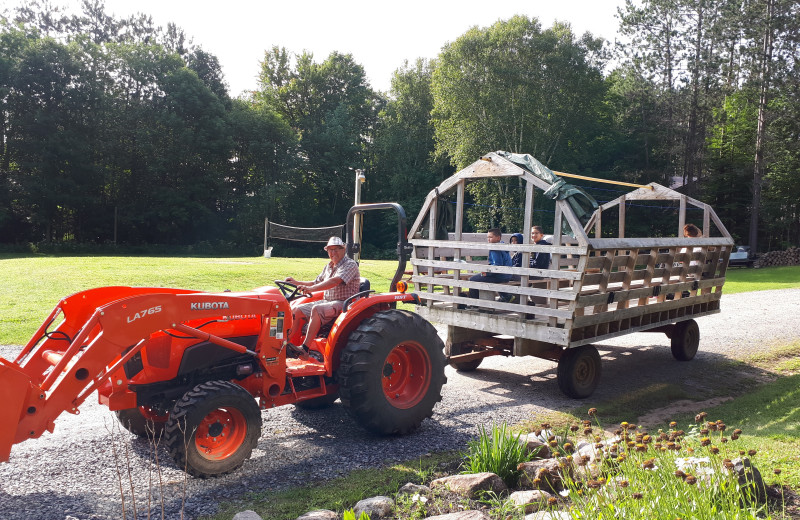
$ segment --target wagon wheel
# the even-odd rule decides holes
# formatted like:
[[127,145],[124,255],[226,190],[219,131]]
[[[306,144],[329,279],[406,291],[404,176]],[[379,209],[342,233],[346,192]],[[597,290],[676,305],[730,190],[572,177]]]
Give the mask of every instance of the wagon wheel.
[[139,406],[139,407],[115,411],[115,413],[122,426],[132,433],[140,437],[146,438],[150,435],[156,438],[160,437],[164,429],[164,427],[169,417],[169,413],[161,413],[147,406]]
[[688,361],[694,358],[698,350],[700,337],[699,328],[695,320],[691,319],[675,324],[670,335],[671,341],[671,350],[674,358],[680,361]]
[[[452,361],[448,364],[460,372],[470,372],[476,370],[482,362],[484,358],[479,358],[475,360],[455,362]],[[454,356],[462,354],[466,354],[472,352],[472,348],[463,343],[457,343],[450,346],[448,354],[450,356]]]
[[417,428],[425,418],[430,417],[435,403],[441,400],[441,388],[445,381],[443,346],[435,328],[419,315],[406,311],[392,309],[376,313],[363,321],[351,335],[342,353],[339,374],[340,387],[339,394],[341,401],[351,416],[366,429],[379,434],[408,433]]
[[564,351],[558,363],[557,372],[557,380],[559,387],[564,394],[572,398],[581,399],[589,397],[594,391],[598,384],[601,373],[601,362],[599,353],[593,345],[583,345],[575,348],[569,348]]
[[229,381],[210,381],[196,386],[185,394],[175,405],[165,428],[166,444],[178,467],[193,475],[202,477],[223,475],[238,468],[250,455],[257,442],[261,432],[261,411],[253,396],[241,387]]

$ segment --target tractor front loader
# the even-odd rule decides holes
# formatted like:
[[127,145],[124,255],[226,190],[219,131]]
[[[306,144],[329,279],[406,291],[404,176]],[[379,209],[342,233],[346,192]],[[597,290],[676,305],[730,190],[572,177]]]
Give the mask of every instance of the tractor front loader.
[[[0,414],[5,418],[0,427],[0,462],[8,461],[14,444],[52,432],[61,412],[79,413],[79,407],[94,391],[129,431],[141,436],[160,436],[179,467],[196,476],[216,476],[235,470],[249,457],[261,434],[261,410],[287,404],[313,408],[332,403],[338,397],[354,419],[368,430],[381,434],[407,433],[417,428],[441,398],[441,388],[445,381],[443,345],[432,325],[416,314],[395,308],[398,302],[419,302],[417,295],[395,290],[409,250],[405,242],[405,214],[397,204],[356,205],[348,216],[348,236],[352,214],[372,209],[397,209],[400,222],[399,267],[389,293],[379,294],[366,290],[350,298],[328,332],[313,341],[323,360],[287,357],[287,332],[291,327],[291,301],[302,297],[286,282],[245,292],[212,293],[168,288],[105,287],[84,291],[62,299],[13,362],[0,358]],[[358,249],[348,240],[348,252]]]

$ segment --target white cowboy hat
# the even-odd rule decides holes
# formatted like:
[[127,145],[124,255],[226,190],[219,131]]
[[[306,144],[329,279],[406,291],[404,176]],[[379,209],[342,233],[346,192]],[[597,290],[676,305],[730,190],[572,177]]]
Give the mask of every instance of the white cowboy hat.
[[341,238],[333,236],[328,240],[327,245],[323,249],[327,251],[328,248],[333,246],[334,247],[345,247],[345,245]]

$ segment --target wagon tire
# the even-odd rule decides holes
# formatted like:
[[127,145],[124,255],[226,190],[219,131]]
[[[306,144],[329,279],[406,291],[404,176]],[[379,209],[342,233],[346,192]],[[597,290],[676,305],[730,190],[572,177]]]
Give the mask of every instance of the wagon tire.
[[179,468],[194,476],[203,477],[224,475],[238,468],[248,459],[260,436],[262,420],[261,411],[253,396],[241,387],[229,381],[211,381],[197,385],[176,402],[165,427],[165,438],[167,449]]
[[169,413],[161,414],[148,407],[141,406],[141,407],[119,410],[114,413],[122,426],[130,432],[140,437],[145,438],[151,437],[157,439],[161,437],[163,433],[165,425],[169,417]]
[[592,395],[598,384],[601,374],[601,360],[597,349],[592,345],[583,345],[578,347],[565,349],[559,361],[557,369],[557,380],[560,390],[569,397],[576,399],[584,399]]
[[[470,361],[450,362],[450,366],[460,372],[470,372],[475,370],[479,367],[483,360],[483,358],[478,358]],[[473,349],[461,343],[456,343],[451,346],[447,355],[454,356],[471,352]]]
[[675,359],[681,361],[688,361],[694,358],[698,350],[700,337],[699,328],[695,320],[691,319],[675,324],[670,336],[672,354]]
[[352,332],[342,353],[339,374],[339,395],[342,403],[356,422],[369,431],[384,435],[409,433],[419,427],[423,420],[431,416],[434,405],[441,400],[441,389],[446,380],[444,373],[445,360],[442,342],[433,326],[419,315],[403,310],[392,309],[378,312],[366,319]]

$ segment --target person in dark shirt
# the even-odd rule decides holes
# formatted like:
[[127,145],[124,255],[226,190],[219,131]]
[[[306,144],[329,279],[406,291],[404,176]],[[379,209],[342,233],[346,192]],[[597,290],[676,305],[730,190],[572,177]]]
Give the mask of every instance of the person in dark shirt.
[[[517,267],[521,267],[522,263],[522,252],[516,252],[512,257],[512,266]],[[523,235],[520,233],[513,233],[510,239],[510,244],[523,244]]]
[[[530,262],[530,267],[540,269],[549,269],[551,258],[550,253],[540,252],[536,252],[531,255]],[[546,241],[541,226],[533,226],[531,229],[531,242],[538,245],[551,245],[550,242]],[[542,277],[534,277],[538,279]]]

